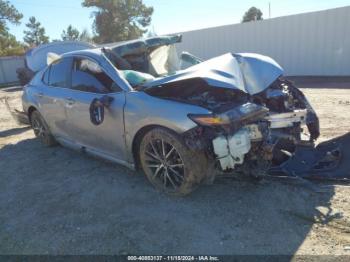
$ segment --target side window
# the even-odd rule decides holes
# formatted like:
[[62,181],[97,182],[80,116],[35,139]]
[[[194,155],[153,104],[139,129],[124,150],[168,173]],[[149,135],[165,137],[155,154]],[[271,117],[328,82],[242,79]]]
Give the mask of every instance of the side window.
[[74,61],[72,75],[72,89],[88,92],[99,93],[107,93],[112,91],[116,89],[114,82],[106,73],[104,73],[100,66],[95,62],[91,60],[83,58],[75,58]]
[[[67,88],[69,87],[68,82],[68,78],[67,80],[70,70],[71,72],[71,59],[69,58],[65,58],[63,59],[53,63],[50,67],[49,73],[49,77],[48,81],[50,86]],[[45,80],[45,75],[44,78]]]

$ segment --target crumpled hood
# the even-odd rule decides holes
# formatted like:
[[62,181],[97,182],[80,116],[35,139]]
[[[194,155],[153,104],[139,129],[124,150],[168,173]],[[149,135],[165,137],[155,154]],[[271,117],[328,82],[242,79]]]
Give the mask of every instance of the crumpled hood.
[[283,70],[279,64],[270,57],[252,53],[240,53],[234,54],[229,53],[213,58],[183,70],[179,71],[175,74],[170,76],[159,78],[153,81],[147,82],[143,87],[149,87],[161,85],[168,83],[180,81],[195,78],[201,78],[207,82],[210,86],[240,90],[251,95],[256,94],[264,90],[278,78],[283,74]]

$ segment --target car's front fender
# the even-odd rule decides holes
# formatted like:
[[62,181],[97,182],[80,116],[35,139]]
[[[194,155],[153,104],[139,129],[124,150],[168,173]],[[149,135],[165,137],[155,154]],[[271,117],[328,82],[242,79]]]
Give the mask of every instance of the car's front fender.
[[133,158],[132,147],[135,136],[142,128],[149,126],[162,126],[172,130],[179,134],[181,134],[198,125],[188,118],[187,114],[209,114],[211,112],[201,107],[155,97],[149,95],[141,91],[133,91],[126,94],[126,104],[124,110],[125,136],[127,156],[128,161],[133,162]]

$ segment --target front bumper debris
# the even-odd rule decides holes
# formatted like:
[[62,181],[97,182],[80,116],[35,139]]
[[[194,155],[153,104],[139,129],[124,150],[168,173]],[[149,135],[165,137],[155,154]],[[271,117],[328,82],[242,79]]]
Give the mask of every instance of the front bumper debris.
[[342,181],[350,180],[350,132],[344,135],[321,143],[315,147],[310,145],[298,145],[294,153],[289,160],[276,167],[270,168],[268,174],[275,176],[281,176],[298,177],[312,179],[343,180]]
[[274,129],[275,128],[283,128],[292,127],[296,123],[300,123],[305,124],[306,120],[307,112],[306,108],[301,110],[295,110],[292,112],[281,113],[273,114],[268,115],[268,116],[264,118],[270,122],[270,127]]

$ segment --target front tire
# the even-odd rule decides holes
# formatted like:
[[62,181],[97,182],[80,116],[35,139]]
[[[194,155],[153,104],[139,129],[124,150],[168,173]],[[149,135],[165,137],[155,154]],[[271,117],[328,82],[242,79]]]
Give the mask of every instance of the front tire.
[[164,128],[155,128],[148,132],[141,141],[139,153],[141,166],[149,181],[158,189],[170,195],[181,196],[188,194],[195,190],[206,177],[206,173],[207,159],[203,153],[194,152],[184,145],[179,136],[175,133]]
[[30,116],[30,118],[31,126],[33,130],[36,137],[40,139],[41,142],[45,145],[49,147],[51,147],[57,144],[56,140],[55,140],[50,131],[48,126],[43,118],[39,112],[35,110],[35,112],[34,110]]

